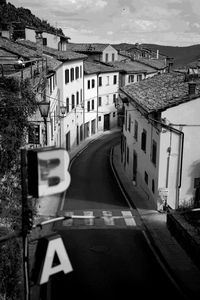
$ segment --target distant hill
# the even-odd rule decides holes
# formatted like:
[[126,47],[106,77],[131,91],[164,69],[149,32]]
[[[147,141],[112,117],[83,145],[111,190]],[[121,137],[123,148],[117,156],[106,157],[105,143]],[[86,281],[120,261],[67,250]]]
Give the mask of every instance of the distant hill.
[[[163,54],[169,57],[173,57],[174,59],[174,63],[173,67],[177,68],[178,67],[183,67],[190,63],[199,59],[200,57],[200,44],[185,47],[165,46],[154,44],[140,44],[145,48],[150,49],[156,52],[158,49],[161,55],[162,54]],[[122,43],[120,44],[113,44],[117,50],[126,50],[130,48],[136,44],[126,43]]]
[[160,53],[163,54],[167,55],[169,57],[173,57],[174,59],[174,67],[182,67],[190,63],[199,59],[200,57],[200,44],[190,46],[182,47],[155,45],[157,44],[141,44],[145,47],[149,49],[155,50],[159,50]]
[[37,17],[31,13],[32,12],[28,9],[22,8],[24,7],[17,8],[13,5],[10,3],[5,3],[4,1],[0,1],[0,25],[3,26],[6,24],[10,25],[11,24],[11,22],[14,27],[14,31],[13,38],[15,39],[20,38],[24,38],[24,30],[25,26],[36,27],[34,28],[41,29],[50,33],[55,33],[64,35],[61,28],[57,29],[49,24],[46,20],[42,20]]

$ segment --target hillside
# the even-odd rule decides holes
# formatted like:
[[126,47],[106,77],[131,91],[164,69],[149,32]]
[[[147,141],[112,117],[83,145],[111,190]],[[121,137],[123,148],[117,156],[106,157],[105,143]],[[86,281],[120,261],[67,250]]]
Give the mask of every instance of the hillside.
[[157,50],[157,48],[160,52],[161,53],[174,58],[174,67],[181,67],[187,65],[187,64],[197,60],[200,58],[200,44],[184,47],[165,46],[153,44],[143,44],[144,47],[154,50]]
[[[158,49],[161,55],[162,54],[163,54],[169,57],[173,57],[174,59],[174,63],[173,67],[177,68],[178,67],[183,67],[189,63],[190,63],[199,59],[200,57],[200,44],[183,47],[165,46],[154,44],[140,44],[145,48],[150,49],[156,52]],[[133,46],[135,46],[135,44],[126,43],[123,43],[119,44],[113,44],[117,50],[126,50]]]
[[42,20],[37,17],[31,13],[32,12],[28,9],[22,8],[24,7],[17,8],[13,5],[9,3],[3,3],[3,5],[1,0],[0,7],[0,23],[2,27],[5,24],[11,24],[11,21],[14,27],[14,32],[13,37],[14,39],[19,38],[23,38],[24,36],[24,28],[25,26],[29,26],[33,27],[47,31],[51,33],[56,33],[64,35],[61,28],[57,29],[50,25],[46,20]]

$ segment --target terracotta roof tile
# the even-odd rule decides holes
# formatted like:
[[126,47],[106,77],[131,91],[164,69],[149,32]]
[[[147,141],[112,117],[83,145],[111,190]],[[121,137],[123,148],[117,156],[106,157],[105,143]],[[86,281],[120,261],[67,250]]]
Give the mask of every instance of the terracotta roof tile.
[[[69,60],[82,59],[86,59],[87,57],[86,55],[74,52],[75,51],[59,51],[55,49],[45,46],[43,46],[43,53],[48,55],[52,55],[53,56],[59,60]],[[37,50],[37,44],[34,42],[33,42],[26,40],[19,40],[18,39],[17,44],[26,46],[27,47],[35,51]]]
[[110,65],[115,67],[122,71],[129,73],[144,73],[144,72],[148,74],[153,73],[155,73],[155,68],[150,67],[139,62],[133,61],[124,61],[126,62],[121,61],[117,62],[118,61],[110,63],[109,63]]
[[[147,113],[151,113],[151,112],[160,110],[164,110],[169,107],[174,106],[179,104],[191,100],[188,96],[188,82],[185,82],[185,76],[181,74],[175,73],[163,73],[165,74],[158,75],[124,87],[120,89],[122,91],[128,96],[136,103],[144,109]],[[196,93],[199,94],[200,88],[199,84],[197,84]]]
[[115,72],[118,71],[118,72],[120,71],[116,68],[111,66],[108,66],[108,65],[96,62],[84,61],[84,70],[85,74],[103,73],[111,72]]

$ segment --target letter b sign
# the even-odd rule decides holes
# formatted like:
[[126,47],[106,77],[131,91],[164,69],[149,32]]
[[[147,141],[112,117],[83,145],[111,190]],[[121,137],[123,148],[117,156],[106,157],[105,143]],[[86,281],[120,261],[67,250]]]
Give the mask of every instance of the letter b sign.
[[59,148],[47,148],[39,149],[38,148],[34,149],[28,150],[27,158],[28,162],[28,190],[29,194],[36,198],[54,194],[62,192],[67,189],[70,183],[70,175],[68,171],[69,161],[69,157],[68,153],[65,149]]

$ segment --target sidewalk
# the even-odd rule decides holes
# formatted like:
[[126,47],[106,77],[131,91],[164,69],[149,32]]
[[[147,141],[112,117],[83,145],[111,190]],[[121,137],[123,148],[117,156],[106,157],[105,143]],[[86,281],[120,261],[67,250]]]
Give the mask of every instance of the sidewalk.
[[[195,265],[190,258],[176,240],[171,234],[167,227],[166,220],[166,213],[159,213],[155,208],[155,204],[148,202],[140,196],[133,185],[124,173],[122,163],[121,165],[120,150],[120,146],[118,145],[113,148],[113,165],[119,180],[129,200],[136,208],[146,229],[147,236],[159,258],[159,259],[168,271],[171,276],[181,288],[181,291],[188,297],[185,299],[200,299],[200,270]],[[164,293],[164,286],[163,291]]]

